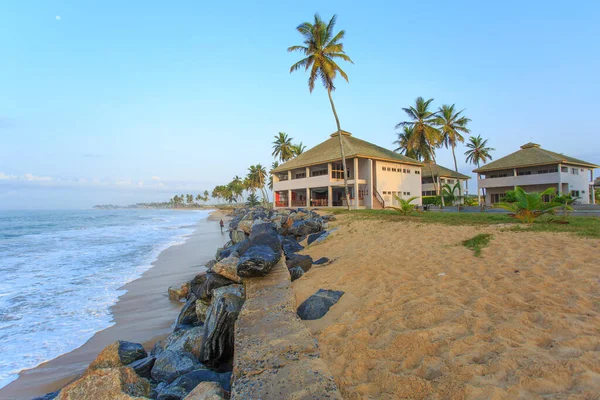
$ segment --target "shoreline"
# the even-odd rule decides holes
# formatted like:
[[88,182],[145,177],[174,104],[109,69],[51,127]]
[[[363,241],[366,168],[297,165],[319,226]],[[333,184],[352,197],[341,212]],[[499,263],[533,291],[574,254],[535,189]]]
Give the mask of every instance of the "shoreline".
[[171,333],[172,327],[183,304],[168,300],[168,287],[191,279],[196,275],[204,271],[204,265],[213,258],[215,249],[222,246],[229,239],[226,231],[220,232],[219,226],[213,222],[228,218],[223,212],[216,210],[196,223],[194,232],[185,237],[185,243],[171,246],[162,251],[151,264],[151,268],[144,272],[140,278],[128,283],[121,288],[126,291],[111,308],[113,319],[113,325],[95,333],[93,337],[80,347],[30,369],[21,371],[18,378],[0,390],[0,398],[13,399],[30,399],[60,389],[78,377],[96,357],[103,348],[117,340],[123,340],[142,343],[147,350],[151,349],[155,342],[162,339]]

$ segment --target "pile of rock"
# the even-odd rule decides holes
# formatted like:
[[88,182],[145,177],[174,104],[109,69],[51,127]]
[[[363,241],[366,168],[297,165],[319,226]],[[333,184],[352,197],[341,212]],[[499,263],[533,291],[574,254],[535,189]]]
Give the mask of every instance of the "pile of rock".
[[[299,243],[306,239],[309,244],[323,240],[329,233],[326,229],[332,217],[321,217],[316,212],[304,209],[275,211],[259,208],[234,210],[229,229],[230,241],[216,252],[215,259],[207,264],[208,270],[180,286],[169,288],[169,298],[175,301],[186,300],[175,323],[174,331],[165,341],[157,343],[149,354],[138,344],[118,341],[105,348],[80,379],[62,389],[58,395],[58,399],[119,399],[148,398],[163,400],[220,398],[230,392],[235,323],[245,301],[244,278],[265,277],[284,258],[292,280],[298,279],[314,265],[330,262],[325,258],[313,262],[311,256],[296,254],[305,247]],[[49,394],[47,400],[56,394]]]

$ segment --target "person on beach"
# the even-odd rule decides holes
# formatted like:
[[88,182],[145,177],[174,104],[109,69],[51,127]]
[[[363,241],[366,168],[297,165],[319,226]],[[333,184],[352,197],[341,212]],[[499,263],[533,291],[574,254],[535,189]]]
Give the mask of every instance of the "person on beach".
[[224,224],[223,220],[221,218],[220,223],[221,232],[223,232]]

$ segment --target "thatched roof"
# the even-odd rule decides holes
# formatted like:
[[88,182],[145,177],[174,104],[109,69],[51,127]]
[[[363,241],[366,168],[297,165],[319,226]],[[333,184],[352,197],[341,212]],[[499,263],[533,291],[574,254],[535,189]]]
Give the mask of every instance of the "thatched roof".
[[598,165],[550,151],[541,148],[539,144],[533,143],[528,143],[520,147],[521,149],[513,153],[492,162],[472,171],[477,173],[496,170],[508,169],[532,166],[544,165],[561,163],[570,164],[592,168],[599,168]]
[[[422,166],[421,162],[365,141],[356,138],[346,131],[342,131],[342,139],[346,158],[359,157]],[[336,131],[329,139],[308,150],[291,160],[274,169],[273,172],[279,172],[341,160],[338,135]]]
[[421,175],[423,177],[432,177],[432,170],[435,177],[439,176],[442,177],[448,177],[458,179],[472,179],[468,176],[447,168],[437,164],[431,163],[431,165],[427,164],[422,168]]

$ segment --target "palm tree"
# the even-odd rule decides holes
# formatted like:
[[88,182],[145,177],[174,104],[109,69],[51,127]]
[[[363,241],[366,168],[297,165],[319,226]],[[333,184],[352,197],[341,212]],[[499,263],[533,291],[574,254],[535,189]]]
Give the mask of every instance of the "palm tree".
[[539,217],[546,214],[553,214],[556,209],[565,207],[563,204],[555,201],[549,202],[544,202],[544,197],[554,195],[556,190],[555,188],[549,188],[542,192],[527,193],[520,187],[518,185],[515,189],[515,193],[516,201],[511,203],[505,202],[500,202],[493,205],[494,207],[504,209],[511,212],[511,216],[520,220],[524,223],[531,224]]
[[485,163],[490,160],[492,160],[492,156],[490,154],[491,151],[495,151],[495,148],[487,147],[487,139],[483,140],[479,134],[477,137],[469,137],[469,143],[466,145],[469,150],[464,153],[467,157],[466,158],[466,162],[476,165],[478,169],[481,163]]
[[415,101],[415,106],[411,106],[402,110],[409,116],[409,121],[404,121],[397,124],[395,129],[403,128],[406,126],[412,128],[413,132],[407,144],[408,149],[419,150],[428,149],[427,154],[422,154],[424,161],[428,162],[432,177],[435,191],[439,193],[436,181],[431,164],[431,160],[435,164],[435,153],[434,148],[439,147],[442,142],[441,132],[435,127],[437,119],[437,112],[433,112],[429,110],[429,106],[433,102],[433,98],[426,100],[419,96]]
[[249,207],[254,207],[259,205],[260,204],[257,196],[253,193],[251,193],[247,198],[245,205]]
[[301,141],[299,144],[292,145],[292,150],[295,157],[303,153],[306,148],[306,145],[305,147]]
[[408,126],[404,126],[403,131],[398,133],[398,138],[396,141],[392,142],[398,146],[394,151],[404,155],[415,159],[421,162],[424,158],[430,160],[429,149],[424,143],[420,143],[418,148],[413,148],[408,145],[411,143],[414,131],[413,127]]
[[273,143],[273,149],[272,156],[280,159],[283,163],[293,158],[294,156],[293,146],[290,139],[287,134],[283,132],[279,132],[278,135],[274,136],[275,140]]
[[[467,145],[468,150],[464,153],[466,157],[466,162],[468,163],[475,164],[479,169],[481,161],[485,164],[488,160],[493,160],[490,152],[496,149],[487,146],[487,139],[483,140],[480,135],[476,137],[471,136]],[[481,205],[481,209],[483,212],[483,202],[482,204],[478,191],[478,201]]]
[[277,168],[279,165],[280,164],[276,161],[275,160],[272,164],[271,169],[269,172],[269,175],[268,186],[270,190],[273,190],[273,170]]
[[460,134],[463,133],[467,134],[471,131],[466,127],[470,119],[461,114],[465,110],[455,111],[455,104],[452,105],[443,105],[439,108],[436,123],[438,125],[441,132],[441,141],[447,147],[445,148],[451,147],[454,160],[455,170],[457,173],[458,171],[457,163],[455,153],[455,149],[457,142],[464,142],[464,137]]
[[[290,73],[303,67],[306,71],[310,70],[308,85],[310,94],[314,90],[315,82],[319,77],[327,92],[336,123],[343,168],[343,171],[347,171],[341,128],[339,120],[332,97],[331,92],[335,90],[334,81],[338,74],[348,82],[348,76],[334,60],[339,59],[353,63],[349,56],[345,54],[341,41],[346,33],[343,29],[334,35],[334,29],[337,18],[334,14],[327,25],[318,15],[314,14],[314,23],[306,22],[299,25],[296,29],[304,39],[303,45],[289,47],[287,51],[292,52],[297,51],[303,53],[306,57],[291,66]],[[347,206],[350,210],[347,182],[347,174],[344,172],[344,187]]]
[[412,212],[416,211],[416,205],[411,203],[419,197],[415,196],[411,197],[408,199],[403,199],[396,195],[393,195],[398,202],[398,207],[389,206],[385,208],[391,208],[395,210],[401,214],[401,215],[406,216],[410,215]]
[[203,195],[203,200],[204,202],[208,202],[209,198],[209,194],[208,190],[204,190]]
[[268,201],[268,197],[266,193],[265,186],[267,173],[265,168],[261,164],[257,164],[249,167],[248,169],[249,173],[248,172],[247,179],[249,180],[250,186],[253,190],[260,189],[263,197],[263,201]]

